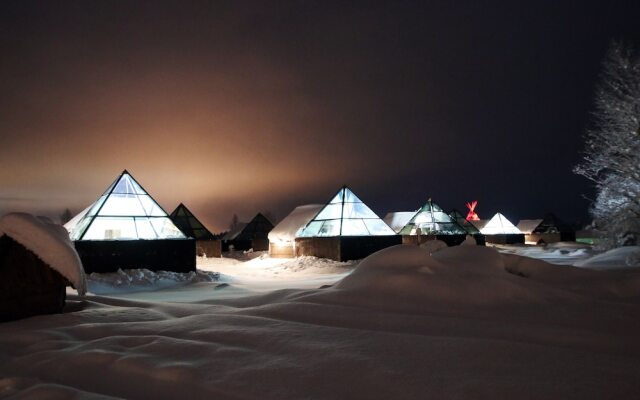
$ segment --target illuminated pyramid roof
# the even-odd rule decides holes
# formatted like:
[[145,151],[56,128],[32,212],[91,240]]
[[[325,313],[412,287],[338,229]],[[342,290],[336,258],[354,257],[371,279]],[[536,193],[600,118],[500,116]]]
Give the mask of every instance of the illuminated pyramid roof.
[[485,235],[506,234],[521,234],[522,232],[508,220],[505,216],[500,213],[496,213],[480,230],[481,233]]
[[297,237],[326,237],[349,236],[378,236],[395,235],[394,231],[367,206],[348,188],[344,185],[328,204],[324,206],[316,216],[308,222],[309,223],[298,232]]
[[398,232],[402,235],[415,235],[417,228],[420,228],[421,234],[428,235],[464,235],[468,232],[455,221],[440,207],[429,199],[421,209],[417,211],[411,220]]
[[155,239],[182,239],[186,237],[174,224],[163,209],[158,204],[138,183],[129,173],[125,170],[108,188],[98,200],[65,225],[72,240],[118,240]]
[[212,240],[216,238],[194,215],[183,203],[180,203],[176,209],[170,214],[170,217],[173,222],[186,236],[194,238],[198,240]]

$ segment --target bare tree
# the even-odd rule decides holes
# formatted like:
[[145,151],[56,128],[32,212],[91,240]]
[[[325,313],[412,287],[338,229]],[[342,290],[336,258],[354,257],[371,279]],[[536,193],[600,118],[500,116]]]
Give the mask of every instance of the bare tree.
[[582,161],[574,168],[574,172],[587,178],[595,184],[597,195],[590,211],[598,228],[605,232],[604,247],[611,247],[637,244],[640,237],[640,56],[631,48],[620,43],[613,43],[604,62],[602,75],[596,93],[592,125],[585,135],[586,144]]
[[233,231],[238,227],[239,221],[237,214],[234,213],[231,221],[229,227],[229,231]]

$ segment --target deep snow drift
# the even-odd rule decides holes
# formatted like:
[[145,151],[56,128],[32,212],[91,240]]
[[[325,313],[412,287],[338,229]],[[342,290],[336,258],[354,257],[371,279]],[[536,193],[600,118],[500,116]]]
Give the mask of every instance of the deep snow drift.
[[587,399],[636,397],[640,389],[640,273],[595,271],[551,264],[478,246],[459,246],[434,252],[414,246],[397,246],[378,252],[359,263],[354,272],[330,288],[306,290],[281,290],[257,296],[228,299],[223,294],[228,288],[210,290],[210,298],[188,303],[149,302],[93,296],[82,298],[72,296],[66,313],[0,324],[0,396],[14,395],[18,398],[67,398],[77,395],[133,398],[312,399],[537,398]]

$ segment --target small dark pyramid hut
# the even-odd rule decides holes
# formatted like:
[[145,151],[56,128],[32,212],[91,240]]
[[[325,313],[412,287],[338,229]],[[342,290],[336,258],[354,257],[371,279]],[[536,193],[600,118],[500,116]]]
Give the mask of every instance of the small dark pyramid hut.
[[243,223],[239,224],[237,229],[226,234],[223,238],[223,250],[228,251],[232,245],[234,250],[247,250],[252,249],[255,251],[267,251],[269,247],[268,235],[274,226],[262,213],[258,213],[249,223]]
[[188,237],[196,239],[196,251],[198,256],[217,257],[221,257],[221,243],[195,216],[183,203],[180,203],[176,209],[169,215],[174,224]]
[[525,242],[532,244],[541,244],[558,242],[563,241],[576,241],[576,232],[572,227],[562,221],[552,213],[547,213],[543,219],[523,220],[520,221],[517,226],[525,235]]
[[481,234],[479,229],[472,223],[468,220],[466,218],[459,210],[453,209],[448,215],[461,226],[467,233],[469,235],[473,236],[479,245],[485,245],[485,240],[484,235]]

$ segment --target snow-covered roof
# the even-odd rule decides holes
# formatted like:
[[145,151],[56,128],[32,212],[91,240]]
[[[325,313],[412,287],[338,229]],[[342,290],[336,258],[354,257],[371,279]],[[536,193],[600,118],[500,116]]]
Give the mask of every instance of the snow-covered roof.
[[237,222],[236,227],[228,232],[223,236],[223,240],[232,240],[236,238],[242,231],[247,225],[249,223],[243,222]]
[[23,213],[9,213],[0,218],[0,236],[5,234],[32,252],[45,263],[69,280],[80,294],[84,294],[86,290],[86,283],[84,271],[79,257],[73,245],[65,228],[29,214]]
[[302,228],[307,225],[310,220],[317,215],[324,206],[321,204],[311,204],[307,205],[302,205],[297,207],[270,231],[268,235],[269,241],[274,242],[290,242],[294,241],[297,232]]
[[517,226],[517,227],[521,232],[526,234],[530,234],[542,223],[543,219],[530,219],[528,220],[520,220]]
[[505,234],[521,234],[522,232],[509,221],[505,216],[500,213],[496,213],[480,230],[482,234],[486,235]]
[[411,220],[417,211],[406,211],[402,212],[393,212],[387,213],[383,220],[388,225],[397,233]]

